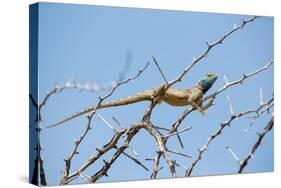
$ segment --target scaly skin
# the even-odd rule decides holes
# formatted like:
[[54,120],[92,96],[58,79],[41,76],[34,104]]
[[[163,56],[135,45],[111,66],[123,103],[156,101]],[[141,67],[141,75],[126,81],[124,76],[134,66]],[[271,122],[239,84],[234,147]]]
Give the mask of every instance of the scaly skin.
[[200,80],[198,84],[188,89],[179,89],[169,88],[164,94],[160,95],[159,94],[163,90],[165,85],[160,86],[155,89],[146,90],[135,95],[125,98],[117,100],[110,102],[106,102],[98,106],[91,106],[68,117],[52,125],[48,126],[48,128],[57,126],[77,117],[90,112],[96,109],[100,109],[109,107],[113,107],[125,105],[143,101],[149,101],[156,100],[157,104],[159,104],[163,101],[172,106],[185,106],[190,105],[194,108],[199,111],[203,114],[205,109],[202,105],[202,100],[203,96],[214,83],[218,77],[212,73],[207,73],[207,75]]

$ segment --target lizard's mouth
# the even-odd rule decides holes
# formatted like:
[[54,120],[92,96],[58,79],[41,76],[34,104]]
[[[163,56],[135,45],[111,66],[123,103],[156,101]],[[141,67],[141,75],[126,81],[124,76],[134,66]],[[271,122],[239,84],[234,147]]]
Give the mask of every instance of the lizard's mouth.
[[216,81],[218,77],[219,76],[214,76],[213,80]]
[[214,77],[210,78],[210,83],[214,84],[218,77],[219,76],[212,76]]

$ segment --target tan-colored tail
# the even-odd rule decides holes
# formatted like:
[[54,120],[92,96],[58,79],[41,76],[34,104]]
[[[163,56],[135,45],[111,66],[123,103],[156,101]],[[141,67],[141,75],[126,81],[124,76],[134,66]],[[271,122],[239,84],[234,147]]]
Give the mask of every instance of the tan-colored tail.
[[90,106],[92,107],[89,107],[83,110],[71,115],[71,116],[68,117],[64,119],[63,120],[49,126],[46,127],[49,128],[55,127],[68,121],[82,115],[92,111],[95,109],[95,106]]
[[[144,91],[146,92],[139,93],[133,96],[131,96],[127,98],[121,99],[114,101],[110,102],[106,102],[97,107],[97,109],[105,108],[110,107],[125,105],[134,103],[146,100],[151,100],[151,92],[149,91]],[[68,121],[77,117],[95,110],[96,106],[91,106],[68,117],[64,119],[63,120],[49,126],[47,128],[55,127],[64,123]]]

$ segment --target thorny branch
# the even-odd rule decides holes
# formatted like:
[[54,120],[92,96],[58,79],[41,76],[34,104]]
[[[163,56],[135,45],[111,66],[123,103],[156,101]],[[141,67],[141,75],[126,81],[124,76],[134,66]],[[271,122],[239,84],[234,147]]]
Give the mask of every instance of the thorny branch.
[[253,146],[248,156],[246,156],[246,157],[242,162],[241,160],[241,164],[239,168],[238,173],[242,173],[242,172],[247,165],[249,160],[252,158],[255,152],[259,147],[260,146],[265,135],[273,128],[274,124],[274,117],[273,115],[271,119],[268,123],[264,129],[265,130],[261,133],[258,133],[258,138],[254,145]]
[[151,159],[145,159],[148,160],[152,160],[154,162],[153,171],[153,172],[150,177],[151,179],[155,179],[157,176],[158,172],[162,169],[164,168],[162,167],[159,168],[159,164],[161,155],[159,151],[157,151],[157,156],[156,154],[155,158]]
[[[106,176],[108,176],[107,173],[108,170],[114,162],[125,150],[128,146],[132,138],[136,135],[139,130],[139,128],[135,128],[137,129],[132,130],[127,134],[127,138],[123,145],[117,149],[113,156],[109,161],[103,160],[104,162],[104,166],[96,173],[92,176],[91,177],[91,181],[92,183],[97,181],[99,179],[105,175]],[[114,145],[113,146],[114,148]]]
[[[75,143],[74,147],[69,157],[68,156],[66,160],[65,158],[65,168],[64,175],[60,183],[61,184],[66,184],[70,181],[68,180],[73,180],[72,178],[80,174],[79,173],[79,172],[83,172],[85,169],[86,168],[79,169],[81,170],[76,171],[75,175],[69,175],[70,165],[71,167],[71,161],[75,154],[78,154],[77,150],[80,144],[85,137],[88,132],[91,128],[91,124],[92,118],[95,114],[97,109],[102,103],[103,101],[111,96],[117,88],[139,77],[142,73],[148,67],[149,63],[147,63],[144,67],[143,69],[139,70],[137,74],[134,76],[128,78],[128,79],[121,81],[118,82],[111,90],[108,94],[103,97],[99,97],[99,101],[96,107],[93,112],[92,112],[87,116],[88,118],[87,126],[85,131],[84,131],[80,137]],[[117,135],[117,132],[114,128],[115,132]],[[122,151],[125,149],[126,149],[125,147]],[[127,140],[130,141],[131,139]],[[113,146],[116,147],[116,145]],[[93,177],[90,178],[93,179]]]
[[79,139],[75,141],[75,144],[73,149],[70,155],[65,159],[64,158],[65,164],[65,168],[63,177],[60,184],[63,184],[67,179],[68,178],[71,165],[72,160],[75,154],[79,154],[79,152],[77,151],[80,144],[90,130],[92,129],[91,124],[91,120],[93,116],[93,112],[92,114],[88,116],[87,115],[88,119],[87,125],[85,130],[79,138]]
[[268,67],[272,65],[274,62],[274,61],[272,58],[266,65],[259,69],[255,71],[248,74],[244,74],[241,78],[235,81],[229,82],[227,83],[221,88],[212,94],[206,97],[204,97],[203,101],[205,101],[216,96],[217,95],[227,89],[227,88],[240,83],[241,85],[243,82],[243,81],[255,75],[268,69]]
[[[125,152],[123,152],[123,154],[137,164],[143,168],[147,171],[149,171],[149,170],[144,164],[134,157],[133,157]],[[116,149],[120,148],[116,146],[115,149]]]
[[217,131],[210,136],[207,141],[205,145],[198,149],[198,153],[197,158],[193,161],[191,166],[187,171],[187,176],[191,176],[191,174],[194,168],[202,158],[203,153],[208,150],[209,145],[221,134],[225,127],[229,126],[230,128],[232,121],[233,121],[238,119],[243,116],[254,113],[255,114],[260,114],[261,111],[266,107],[272,103],[273,103],[273,96],[268,102],[261,105],[254,109],[252,109],[242,112],[231,115],[231,117],[227,120],[221,123],[220,126]]
[[168,165],[171,173],[172,175],[172,177],[176,177],[176,174],[175,165],[174,161],[170,159],[167,149],[165,141],[163,138],[162,134],[150,123],[148,122],[144,128],[153,136],[156,142],[158,151],[159,151],[164,158]]
[[238,173],[242,173],[245,167],[247,166],[250,159],[253,158],[254,155],[257,149],[261,146],[264,136],[270,131],[271,131],[274,125],[274,116],[272,116],[272,117],[265,127],[262,133],[257,133],[258,137],[258,138],[252,147],[248,155],[242,160],[239,159],[236,154],[232,151],[230,147],[226,147],[238,163],[239,165]]
[[233,33],[239,30],[244,28],[248,23],[253,22],[256,18],[257,20],[258,16],[254,16],[250,18],[245,20],[243,19],[241,24],[238,26],[234,26],[233,29],[232,29],[226,33],[220,38],[216,41],[211,43],[206,41],[207,47],[203,53],[196,58],[194,58],[191,64],[185,68],[183,72],[175,79],[169,82],[169,87],[178,82],[179,81],[183,80],[182,79],[189,70],[202,59],[207,56],[211,49],[212,49],[216,46],[223,43],[223,41]]
[[[79,173],[79,172],[83,172],[85,170],[92,164],[95,162],[107,152],[110,150],[115,148],[117,143],[124,134],[125,133],[127,133],[127,135],[130,135],[125,142],[125,145],[124,145],[118,148],[121,148],[122,152],[127,148],[127,146],[132,138],[137,133],[139,129],[143,128],[146,125],[142,124],[137,124],[129,127],[128,128],[117,131],[110,140],[109,142],[100,148],[96,148],[96,152],[77,170],[73,172],[73,173],[69,175],[66,181],[61,184],[67,184],[80,174]],[[108,170],[106,167],[106,171]]]
[[[249,116],[246,117],[252,120],[251,121],[251,122],[248,128],[246,129],[244,129],[245,134],[246,133],[249,132],[249,131],[252,127],[256,119],[258,119],[260,115],[266,112],[269,114],[270,109],[274,106],[274,103],[272,103],[265,108],[258,114],[253,115]],[[263,102],[264,103],[259,103],[261,104],[265,103]]]

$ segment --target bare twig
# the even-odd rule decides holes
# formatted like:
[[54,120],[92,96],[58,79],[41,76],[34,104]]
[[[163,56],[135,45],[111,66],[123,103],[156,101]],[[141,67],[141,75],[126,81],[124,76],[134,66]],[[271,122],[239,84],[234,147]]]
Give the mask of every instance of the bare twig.
[[169,131],[170,131],[170,129],[158,126],[154,125],[154,127],[160,130]]
[[97,115],[100,120],[111,129],[116,133],[118,131],[107,121],[99,114]]
[[[147,171],[149,171],[149,169],[137,159],[133,157],[125,152],[123,152],[123,154],[137,164],[143,168]],[[120,148],[116,147],[115,150],[116,148],[116,150]]]
[[193,127],[188,127],[186,128],[185,128],[176,132],[170,133],[166,135],[163,136],[164,139],[166,139],[174,135],[176,135],[189,130]]
[[[98,113],[98,117],[102,122],[106,123],[104,124],[106,125],[115,132],[114,133],[118,132],[117,131],[113,126],[100,115]],[[129,145],[128,144],[128,148],[134,155],[138,156],[138,153]],[[126,134],[127,134],[126,132],[123,136]],[[117,119],[115,118],[114,118],[115,120]]]
[[161,74],[161,75],[163,78],[166,84],[168,85],[168,82],[165,76],[158,63],[154,57],[152,55],[152,58],[158,69]]
[[163,137],[159,131],[155,128],[154,127],[150,122],[147,122],[145,127],[144,127],[154,138],[156,142],[157,147],[162,156],[163,156],[169,167],[172,177],[176,177],[176,172],[174,162],[175,161],[171,160],[168,154],[166,146],[164,142]]
[[[244,132],[247,133],[249,132],[253,125],[256,119],[258,119],[260,115],[261,115],[266,112],[269,113],[269,111],[274,105],[273,101],[272,103],[267,106],[267,107],[262,110],[257,114],[251,115],[252,116],[248,116],[245,118],[250,118],[251,120],[251,122],[248,128],[244,129]],[[264,102],[263,103],[264,105]]]
[[231,101],[229,96],[227,94],[226,96],[229,106],[231,115],[234,115],[234,113]]
[[118,121],[116,117],[112,117],[112,118],[119,127],[121,129],[123,129],[123,127],[119,121]]
[[240,163],[240,159],[239,158],[232,149],[228,146],[226,146],[226,148],[233,157],[237,162],[239,165]]
[[225,74],[223,76],[227,85],[229,82]]
[[264,103],[263,98],[263,90],[261,85],[260,90],[260,105],[262,105]]
[[[127,132],[130,139],[128,140],[127,138],[128,143],[126,142],[125,141],[125,145],[121,146],[117,152],[111,164],[118,158],[115,157],[117,157],[126,149],[129,142],[138,131],[140,129],[145,127],[145,125],[143,124],[138,124],[130,126],[126,129],[120,130],[115,133],[108,143],[101,147],[102,148],[97,148],[95,153],[77,170],[70,174],[69,175],[66,180],[66,181],[60,184],[67,184],[73,180],[73,178],[79,175],[79,172],[83,172],[85,170],[91,165],[99,159],[107,152],[112,149],[115,148],[117,143],[124,133]],[[106,175],[103,173],[104,174],[97,173],[98,177],[95,178],[95,181],[96,180],[102,177],[102,175]],[[107,172],[108,168],[109,167],[104,167],[106,168],[100,172]]]
[[242,173],[244,169],[248,164],[248,162],[252,157],[253,159],[255,151],[259,148],[262,143],[262,141],[265,135],[273,128],[274,124],[274,117],[272,116],[271,120],[268,122],[262,133],[256,133],[258,134],[258,138],[257,140],[252,147],[251,151],[249,153],[245,158],[244,160],[240,160],[239,158],[233,151],[229,146],[226,147],[227,149],[237,162],[239,165],[238,173]]
[[158,173],[163,167],[160,167],[159,169],[159,164],[161,156],[161,154],[158,150],[157,154],[154,159],[152,159],[154,162],[153,168],[153,172],[150,177],[151,179],[155,179],[156,178]]
[[262,133],[256,133],[258,134],[258,138],[257,140],[252,147],[252,148],[249,154],[241,161],[240,160],[239,166],[238,173],[242,173],[245,167],[247,166],[248,162],[253,156],[256,151],[262,143],[264,137],[271,129],[272,131],[272,129],[274,125],[274,116],[272,116],[272,117],[268,123],[267,124]]
[[79,176],[83,179],[86,179],[88,183],[89,182],[91,181],[91,177],[82,172],[79,172]]
[[128,145],[128,149],[137,157],[139,156],[138,152],[136,152],[134,148],[132,146]]
[[189,158],[193,158],[191,157],[193,156],[185,154],[180,152],[178,152],[168,149],[167,151],[171,153],[175,154]]

